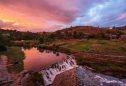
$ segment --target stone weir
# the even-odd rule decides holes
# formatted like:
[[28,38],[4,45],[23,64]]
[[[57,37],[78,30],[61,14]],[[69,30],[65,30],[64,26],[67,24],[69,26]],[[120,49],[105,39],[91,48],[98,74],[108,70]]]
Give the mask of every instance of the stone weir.
[[68,56],[68,58],[62,61],[55,64],[51,65],[48,67],[40,71],[40,73],[42,73],[45,85],[46,86],[47,86],[53,83],[54,80],[57,75],[67,71],[74,68],[78,67],[75,60],[73,56]]

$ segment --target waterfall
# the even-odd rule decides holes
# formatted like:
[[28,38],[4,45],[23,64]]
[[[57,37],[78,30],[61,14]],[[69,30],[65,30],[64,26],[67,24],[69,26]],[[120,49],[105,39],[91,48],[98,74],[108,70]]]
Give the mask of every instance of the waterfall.
[[46,68],[40,71],[40,73],[42,73],[45,84],[45,86],[52,84],[54,80],[57,75],[64,72],[74,68],[77,67],[76,61],[75,60],[73,56],[68,56],[68,58],[62,61],[55,64],[53,64]]

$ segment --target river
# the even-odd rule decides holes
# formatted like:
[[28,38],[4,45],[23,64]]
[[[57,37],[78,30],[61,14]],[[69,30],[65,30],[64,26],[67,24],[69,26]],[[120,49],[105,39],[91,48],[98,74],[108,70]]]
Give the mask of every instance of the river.
[[33,48],[29,49],[23,49],[25,56],[25,58],[23,62],[24,62],[24,69],[27,70],[38,71],[50,65],[64,60],[67,59],[67,55],[63,53],[55,52],[49,50],[45,50],[43,51],[39,50],[36,48]]
[[39,50],[36,48],[32,48],[30,49],[23,49],[24,55],[25,53],[25,58],[23,62],[24,62],[24,70],[32,71],[36,71],[42,73],[44,79],[45,85],[47,85],[52,84],[56,76],[57,75],[64,72],[76,67],[77,67],[76,62],[74,59],[74,57],[68,55],[63,53],[55,52],[48,50]]
[[[25,54],[24,65],[24,69],[26,70],[39,71],[43,76],[44,81],[45,85],[46,86],[47,86],[53,83],[57,75],[61,74],[72,69],[75,69],[76,67],[76,70],[75,74],[79,81],[82,86],[93,86],[91,85],[98,86],[126,86],[125,79],[124,81],[114,77],[108,76],[102,74],[96,73],[94,73],[84,67],[78,66],[75,61],[74,56],[68,55],[63,53],[55,52],[48,50],[39,50],[36,48],[30,48],[32,49],[27,49],[23,50]],[[69,86],[68,84],[71,82],[67,83],[67,86]],[[64,76],[61,77],[64,78]]]

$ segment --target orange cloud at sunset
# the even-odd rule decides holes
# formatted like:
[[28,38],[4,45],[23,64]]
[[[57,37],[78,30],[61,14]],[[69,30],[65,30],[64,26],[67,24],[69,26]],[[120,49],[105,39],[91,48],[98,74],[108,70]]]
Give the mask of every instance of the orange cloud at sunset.
[[46,23],[45,22],[41,20],[39,21],[40,20],[35,17],[30,17],[29,15],[25,15],[22,13],[20,13],[10,10],[4,8],[4,10],[2,10],[0,9],[1,10],[0,15],[0,20],[6,23],[6,22],[10,22],[12,25],[12,29],[14,25],[15,26],[18,26],[32,28],[41,28],[46,26]]
[[[70,11],[72,7],[73,10],[70,12],[72,13],[77,10],[72,6],[73,3],[74,5],[73,1],[72,3],[68,3],[68,4],[60,6],[62,4],[58,4],[61,3],[57,0],[54,0],[55,3],[50,3],[50,1],[48,0],[23,0],[19,1],[15,0],[11,1],[13,0],[3,0],[1,1],[0,2],[0,21],[2,21],[3,23],[6,22],[4,23],[8,22],[12,24],[8,26],[6,26],[6,27],[15,28],[19,28],[17,27],[23,28],[20,30],[29,30],[33,28],[42,29],[40,30],[46,29],[46,31],[48,27],[48,30],[52,28],[52,27],[56,27],[56,21],[57,22],[59,22],[58,26],[57,24],[58,27],[61,22],[61,25],[70,21],[73,17],[69,15],[69,9]],[[67,13],[67,7],[66,5],[70,6],[69,5],[71,4],[70,9],[69,8]],[[5,28],[5,25],[4,26],[3,28]],[[61,8],[58,7],[63,7]],[[53,25],[54,23],[55,25]]]

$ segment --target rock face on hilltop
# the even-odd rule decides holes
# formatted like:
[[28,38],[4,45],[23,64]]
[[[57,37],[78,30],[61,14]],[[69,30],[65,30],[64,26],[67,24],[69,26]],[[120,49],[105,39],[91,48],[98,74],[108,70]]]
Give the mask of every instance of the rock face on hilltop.
[[50,86],[126,86],[126,80],[120,80],[117,78],[115,78],[113,77],[100,74],[98,74],[94,73],[87,69],[80,67],[76,68],[73,69],[58,75],[55,79],[52,85]]

